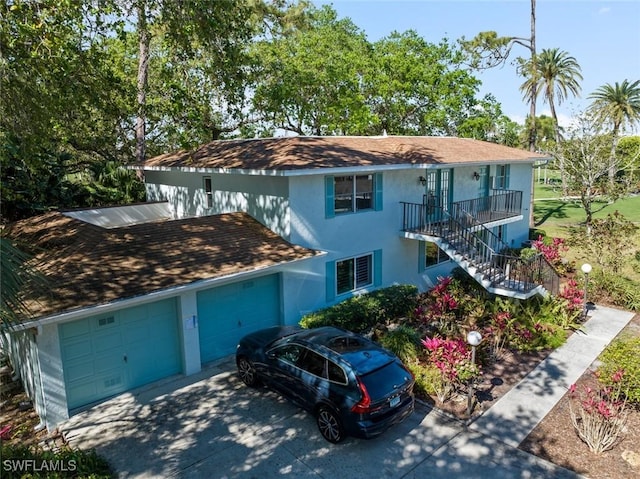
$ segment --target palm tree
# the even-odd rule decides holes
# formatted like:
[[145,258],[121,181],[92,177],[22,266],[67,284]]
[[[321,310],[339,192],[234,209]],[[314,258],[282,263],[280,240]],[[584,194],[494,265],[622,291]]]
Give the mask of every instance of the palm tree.
[[593,100],[590,109],[595,115],[598,120],[612,125],[612,143],[610,157],[610,167],[608,172],[610,185],[613,185],[614,179],[616,173],[615,162],[615,154],[621,130],[623,130],[627,124],[632,125],[640,120],[640,79],[632,83],[625,79],[620,85],[617,81],[613,86],[610,84],[606,84],[598,88],[588,97]]
[[47,281],[29,262],[31,257],[19,249],[14,242],[2,234],[0,238],[0,283],[2,294],[0,303],[0,330],[7,328],[30,316],[31,312],[25,297],[25,291],[29,289],[42,292],[48,290]]
[[[579,82],[583,79],[581,72],[581,68],[575,58],[557,48],[543,49],[536,59],[535,65],[529,60],[522,63],[519,69],[520,74],[527,78],[520,88],[525,99],[538,94],[543,94],[544,101],[549,104],[553,121],[555,142],[559,143],[561,139],[560,129],[556,109],[556,100],[558,105],[565,101],[569,95],[579,96],[581,89]],[[567,195],[567,184],[563,159],[559,159],[559,167],[561,176],[563,196]]]
[[562,104],[570,95],[579,96],[581,89],[579,82],[583,79],[581,72],[581,68],[575,58],[571,56],[566,52],[555,49],[543,49],[536,59],[536,75],[531,75],[531,63],[529,59],[520,67],[520,73],[528,78],[519,88],[523,93],[525,98],[530,98],[535,83],[537,94],[543,94],[545,100],[549,105],[555,125],[555,138],[556,142],[560,141],[560,132],[556,109],[556,100],[558,105]]

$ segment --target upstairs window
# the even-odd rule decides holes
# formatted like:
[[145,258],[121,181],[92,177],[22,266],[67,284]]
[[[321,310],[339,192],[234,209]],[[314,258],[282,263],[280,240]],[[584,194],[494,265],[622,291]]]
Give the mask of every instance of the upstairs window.
[[326,217],[330,218],[341,214],[382,209],[382,174],[378,173],[376,174],[353,175],[337,176],[330,176],[325,178]]
[[335,197],[334,210],[336,214],[359,211],[373,208],[373,175],[360,175],[356,176],[340,176],[334,178],[335,190]]
[[210,176],[206,176],[203,178],[203,182],[206,199],[206,207],[208,208],[212,208],[213,206],[213,199],[212,180]]
[[496,165],[496,173],[494,187],[496,189],[509,189],[509,165]]

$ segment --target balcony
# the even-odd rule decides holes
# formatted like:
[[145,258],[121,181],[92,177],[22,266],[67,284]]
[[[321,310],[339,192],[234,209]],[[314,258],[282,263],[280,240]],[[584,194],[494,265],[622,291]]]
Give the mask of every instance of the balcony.
[[434,242],[454,261],[489,291],[495,294],[525,299],[537,294],[557,293],[559,288],[559,275],[541,254],[529,259],[520,258],[512,253],[510,248],[486,226],[498,222],[521,216],[522,192],[512,191],[502,191],[497,195],[454,203],[447,209],[428,201],[419,204],[403,202],[403,236]]

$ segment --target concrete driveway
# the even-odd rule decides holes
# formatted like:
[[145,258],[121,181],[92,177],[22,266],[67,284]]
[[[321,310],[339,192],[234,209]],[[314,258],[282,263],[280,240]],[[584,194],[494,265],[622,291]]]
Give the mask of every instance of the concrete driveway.
[[116,397],[73,417],[60,428],[72,445],[83,448],[94,448],[109,461],[120,477],[257,478],[287,477],[296,478],[424,478],[479,477],[493,478],[578,477],[572,473],[507,445],[499,440],[468,429],[463,423],[419,403],[413,415],[378,438],[368,441],[349,438],[339,445],[333,445],[322,439],[311,416],[267,389],[249,389],[237,378],[232,357],[193,376],[169,380]]

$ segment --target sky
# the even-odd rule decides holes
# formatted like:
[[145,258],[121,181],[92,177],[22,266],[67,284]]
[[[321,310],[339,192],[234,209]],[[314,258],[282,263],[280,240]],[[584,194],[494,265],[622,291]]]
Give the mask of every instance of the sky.
[[[559,48],[575,58],[581,67],[583,77],[581,98],[571,97],[556,108],[561,126],[568,126],[576,113],[585,109],[591,103],[587,97],[603,84],[640,80],[640,0],[609,1],[603,0],[537,0],[536,13],[536,47],[538,52],[545,48]],[[402,32],[412,29],[428,42],[435,43],[446,37],[452,42],[463,36],[471,40],[478,32],[494,30],[501,36],[530,37],[530,0],[501,1],[497,0],[313,0],[316,5],[331,4],[341,18],[348,17],[364,32],[370,42],[375,42],[395,31]],[[517,75],[515,65],[510,61],[504,66],[474,73],[482,82],[479,97],[491,92],[501,104],[503,113],[522,124],[529,110],[519,89],[523,79]],[[515,44],[509,60],[518,56],[527,57],[531,54],[528,49]],[[550,116],[549,106],[541,98],[538,102],[537,115],[544,114]]]

